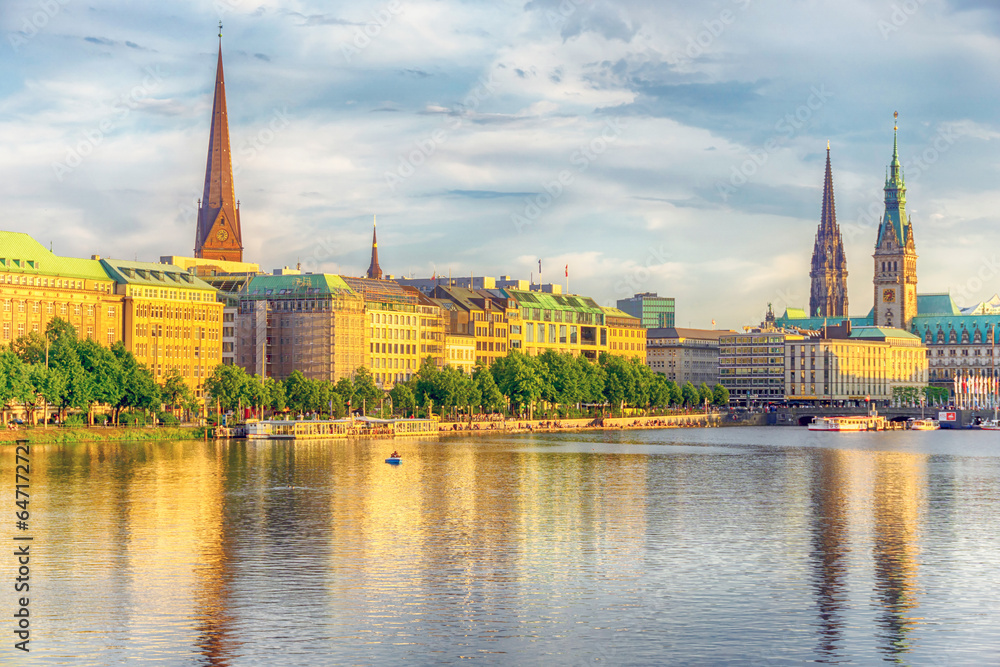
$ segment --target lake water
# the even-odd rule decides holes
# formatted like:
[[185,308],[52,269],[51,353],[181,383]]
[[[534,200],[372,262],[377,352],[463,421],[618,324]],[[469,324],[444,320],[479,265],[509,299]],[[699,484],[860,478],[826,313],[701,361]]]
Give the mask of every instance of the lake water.
[[[1000,660],[1000,435],[988,432],[811,433],[798,427],[641,431],[407,441],[263,443],[246,441],[33,446],[31,456],[31,653],[14,651],[15,558],[3,555],[0,663],[106,665],[144,661],[167,665],[499,664],[856,664],[977,665]],[[15,545],[13,447],[2,447],[5,554]],[[382,462],[394,447],[404,456],[400,467]]]

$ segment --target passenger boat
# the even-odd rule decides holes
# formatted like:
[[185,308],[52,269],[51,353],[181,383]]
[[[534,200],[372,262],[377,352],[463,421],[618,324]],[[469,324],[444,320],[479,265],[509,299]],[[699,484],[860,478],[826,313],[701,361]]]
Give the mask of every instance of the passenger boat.
[[1000,420],[994,419],[983,421],[979,426],[979,430],[996,430],[1000,431]]
[[910,430],[927,431],[940,429],[940,425],[938,421],[933,419],[925,419],[914,419],[910,424]]
[[364,417],[353,419],[329,420],[271,420],[249,421],[246,425],[246,437],[253,439],[284,439],[288,440],[311,439],[329,439],[355,437],[363,438],[421,436],[436,435],[438,431],[437,421],[429,419],[395,419],[387,420]]
[[831,417],[814,417],[812,421],[808,426],[808,430],[815,431],[856,432],[874,430],[884,430],[884,417],[872,416],[833,416]]

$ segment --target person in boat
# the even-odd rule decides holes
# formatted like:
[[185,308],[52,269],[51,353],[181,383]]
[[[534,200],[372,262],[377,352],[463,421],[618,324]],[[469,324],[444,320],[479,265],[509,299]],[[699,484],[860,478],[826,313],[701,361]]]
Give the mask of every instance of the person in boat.
[[399,458],[399,456],[398,452],[394,450],[390,457],[391,458]]

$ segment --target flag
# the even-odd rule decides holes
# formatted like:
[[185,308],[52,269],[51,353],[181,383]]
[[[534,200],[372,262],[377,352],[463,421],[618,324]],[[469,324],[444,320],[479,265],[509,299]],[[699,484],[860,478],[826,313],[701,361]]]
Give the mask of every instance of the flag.
[[568,279],[568,263],[565,267],[565,275]]
[[539,258],[538,263],[538,267],[539,273],[541,276],[542,270],[542,262]]

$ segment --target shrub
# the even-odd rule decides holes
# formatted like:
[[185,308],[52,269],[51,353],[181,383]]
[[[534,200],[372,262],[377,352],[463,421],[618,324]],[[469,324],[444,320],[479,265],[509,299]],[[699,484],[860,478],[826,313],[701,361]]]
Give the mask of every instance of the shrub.
[[169,412],[164,412],[157,413],[157,419],[161,425],[166,425],[170,426],[179,424],[180,420],[176,416]]
[[64,422],[64,425],[70,427],[76,427],[83,426],[85,422],[84,416],[79,414],[72,414],[67,416]]
[[143,415],[139,413],[123,412],[119,418],[119,424],[122,426],[140,426],[145,424],[145,419]]

